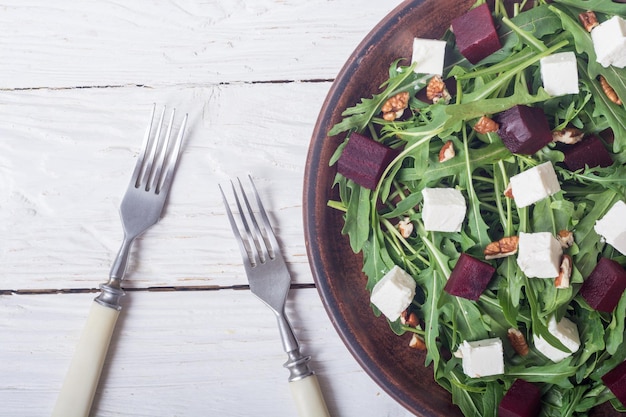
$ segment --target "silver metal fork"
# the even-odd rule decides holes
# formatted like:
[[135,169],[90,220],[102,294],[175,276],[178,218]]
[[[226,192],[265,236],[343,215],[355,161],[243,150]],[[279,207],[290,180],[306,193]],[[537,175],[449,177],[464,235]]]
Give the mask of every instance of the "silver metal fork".
[[172,183],[178,160],[187,120],[185,115],[174,140],[171,139],[174,127],[175,110],[172,111],[166,126],[164,122],[166,112],[165,108],[156,116],[156,105],[152,111],[151,120],[145,133],[141,153],[138,158],[126,192],[121,203],[120,212],[124,233],[123,242],[111,269],[108,282],[100,286],[101,292],[95,299],[53,412],[52,417],[85,417],[89,414],[113,331],[121,309],[120,299],[124,294],[121,284],[125,274],[131,246],[134,240],[159,220]]
[[[289,384],[300,417],[328,417],[329,414],[316,376],[308,365],[310,357],[301,354],[299,345],[285,312],[285,305],[291,282],[291,278],[280,250],[279,245],[261,200],[251,177],[249,178],[254,203],[251,203],[240,180],[237,178],[238,188],[231,181],[231,185],[239,221],[235,218],[221,185],[220,189],[228,218],[234,234],[239,245],[251,291],[272,310],[276,317],[284,350],[288,356],[288,361],[283,365],[290,371]],[[252,208],[255,203],[256,209]]]

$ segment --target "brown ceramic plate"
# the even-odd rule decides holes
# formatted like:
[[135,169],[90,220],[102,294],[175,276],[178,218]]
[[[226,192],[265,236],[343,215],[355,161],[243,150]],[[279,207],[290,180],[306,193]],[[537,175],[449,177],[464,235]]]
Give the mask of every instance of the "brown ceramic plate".
[[[377,25],[358,46],[339,73],[328,94],[319,116],[310,146],[305,174],[304,191],[304,220],[307,249],[316,285],[326,309],[337,331],[352,354],[374,381],[406,408],[418,416],[439,417],[461,416],[460,410],[451,403],[451,396],[433,380],[432,368],[424,368],[424,354],[407,347],[410,336],[397,337],[391,330],[383,317],[375,318],[369,304],[369,294],[365,288],[366,278],[362,271],[362,258],[351,251],[347,238],[341,234],[343,222],[341,213],[326,206],[329,199],[337,199],[336,190],[332,186],[336,172],[334,167],[329,167],[329,160],[343,138],[326,136],[332,126],[341,120],[341,114],[346,108],[379,91],[379,87],[387,77],[389,65],[400,57],[411,59],[413,37],[441,38],[452,19],[467,11],[476,0],[413,0],[402,3]],[[609,406],[596,410],[592,415],[597,417],[620,415]]]

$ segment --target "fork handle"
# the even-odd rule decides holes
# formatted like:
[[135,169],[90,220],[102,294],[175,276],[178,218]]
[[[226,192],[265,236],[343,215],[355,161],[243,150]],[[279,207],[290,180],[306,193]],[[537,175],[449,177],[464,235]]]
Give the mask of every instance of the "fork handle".
[[87,321],[68,371],[51,417],[88,417],[98,383],[111,338],[120,310],[104,306],[94,301],[91,308]]
[[289,383],[293,398],[297,408],[299,417],[330,417],[316,374],[311,374],[302,378],[291,381]]

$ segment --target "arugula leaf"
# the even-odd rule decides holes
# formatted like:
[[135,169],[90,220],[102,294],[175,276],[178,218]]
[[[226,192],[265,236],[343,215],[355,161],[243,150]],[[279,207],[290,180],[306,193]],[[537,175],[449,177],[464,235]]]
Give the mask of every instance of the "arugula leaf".
[[[334,136],[345,131],[356,130],[354,131],[362,132],[374,116],[380,112],[380,110],[387,99],[400,92],[405,91],[415,92],[423,88],[432,76],[414,73],[414,64],[397,73],[395,77],[389,79],[381,88],[385,87],[383,92],[375,95],[371,98],[363,98],[360,103],[345,110],[341,115],[345,117],[341,122],[337,124],[329,131],[328,136]],[[396,63],[391,67],[395,67]]]
[[348,181],[348,187],[351,191],[345,215],[345,221],[342,233],[350,235],[350,243],[352,250],[356,253],[360,252],[370,235],[371,230],[369,221],[371,204],[370,199],[370,190],[361,187],[352,181]]
[[574,7],[583,11],[590,10],[597,12],[605,13],[613,15],[618,15],[626,18],[626,5],[612,1],[602,0],[554,0],[554,2],[568,6]]
[[475,167],[469,157],[469,148],[466,130],[463,130],[463,142],[465,158],[465,175],[460,177],[459,185],[466,189],[469,202],[467,213],[469,229],[471,236],[482,249],[491,242],[488,233],[488,226],[481,215],[480,207],[481,203],[475,191],[472,178]]

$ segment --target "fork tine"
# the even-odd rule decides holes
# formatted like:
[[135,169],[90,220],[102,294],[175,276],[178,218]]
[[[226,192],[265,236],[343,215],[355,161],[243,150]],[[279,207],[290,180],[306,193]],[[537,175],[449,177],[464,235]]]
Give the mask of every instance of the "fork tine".
[[[263,256],[266,252],[270,259],[274,259],[275,256],[272,242],[269,236],[273,234],[270,223],[259,195],[253,182],[251,177],[247,176],[250,181],[257,206],[262,222],[262,228],[257,219],[257,218],[242,185],[240,180],[238,179],[245,204],[252,221],[256,235],[258,244],[257,248]],[[265,251],[261,246],[262,243],[266,249]]]
[[[163,166],[165,170],[164,174],[160,177],[164,178],[157,187],[156,192],[158,194],[162,192],[168,193],[171,185],[178,161],[188,119],[188,114],[185,114],[171,152]],[[172,114],[172,119],[170,122],[170,128],[168,134],[168,138],[173,124],[174,112]]]
[[148,178],[146,190],[147,191],[154,189],[158,195],[160,181],[164,163],[167,153],[172,130],[175,113],[175,109],[173,109],[166,131],[165,135],[160,141],[157,135],[158,145],[158,152],[155,152],[155,156],[156,160],[154,164],[154,167]]
[[246,230],[246,236],[242,235],[240,229],[231,209],[222,187],[219,184],[219,187],[230,225],[239,247],[243,259],[248,261],[254,267],[259,261],[256,255],[251,249],[249,239],[249,234],[246,223],[245,217],[241,211],[241,207],[234,186],[231,181],[231,184],[242,222],[244,223]]
[[[267,243],[262,229],[259,227],[254,210],[251,206],[243,186],[239,178],[237,178],[243,201],[245,205],[246,211],[244,211],[237,197],[237,203],[246,231],[250,237],[256,249],[256,254],[261,263],[266,262],[268,255],[271,259],[272,257],[267,250]],[[248,213],[247,214],[253,227],[249,226],[244,213]]]
[[141,182],[141,175],[145,160],[148,153],[150,142],[151,132],[153,125],[154,121],[154,117],[156,109],[156,105],[154,105],[151,113],[150,122],[145,132],[141,147],[141,153],[137,159],[135,167],[131,176],[131,182],[135,188],[138,188]]
[[[154,134],[155,135],[150,135],[149,144],[149,155],[144,160],[144,166],[138,182],[137,187],[141,187],[148,191],[149,189],[151,176],[155,158],[160,142],[161,133],[165,114],[165,107],[164,107],[159,118],[158,125]],[[154,123],[153,119],[150,124],[151,128]]]
[[248,176],[259,211],[261,218],[263,221],[263,225],[266,231],[265,235],[267,239],[266,244],[271,254],[271,258],[275,257],[274,251],[279,249],[278,242],[272,226],[257,189],[253,181],[251,176]]

